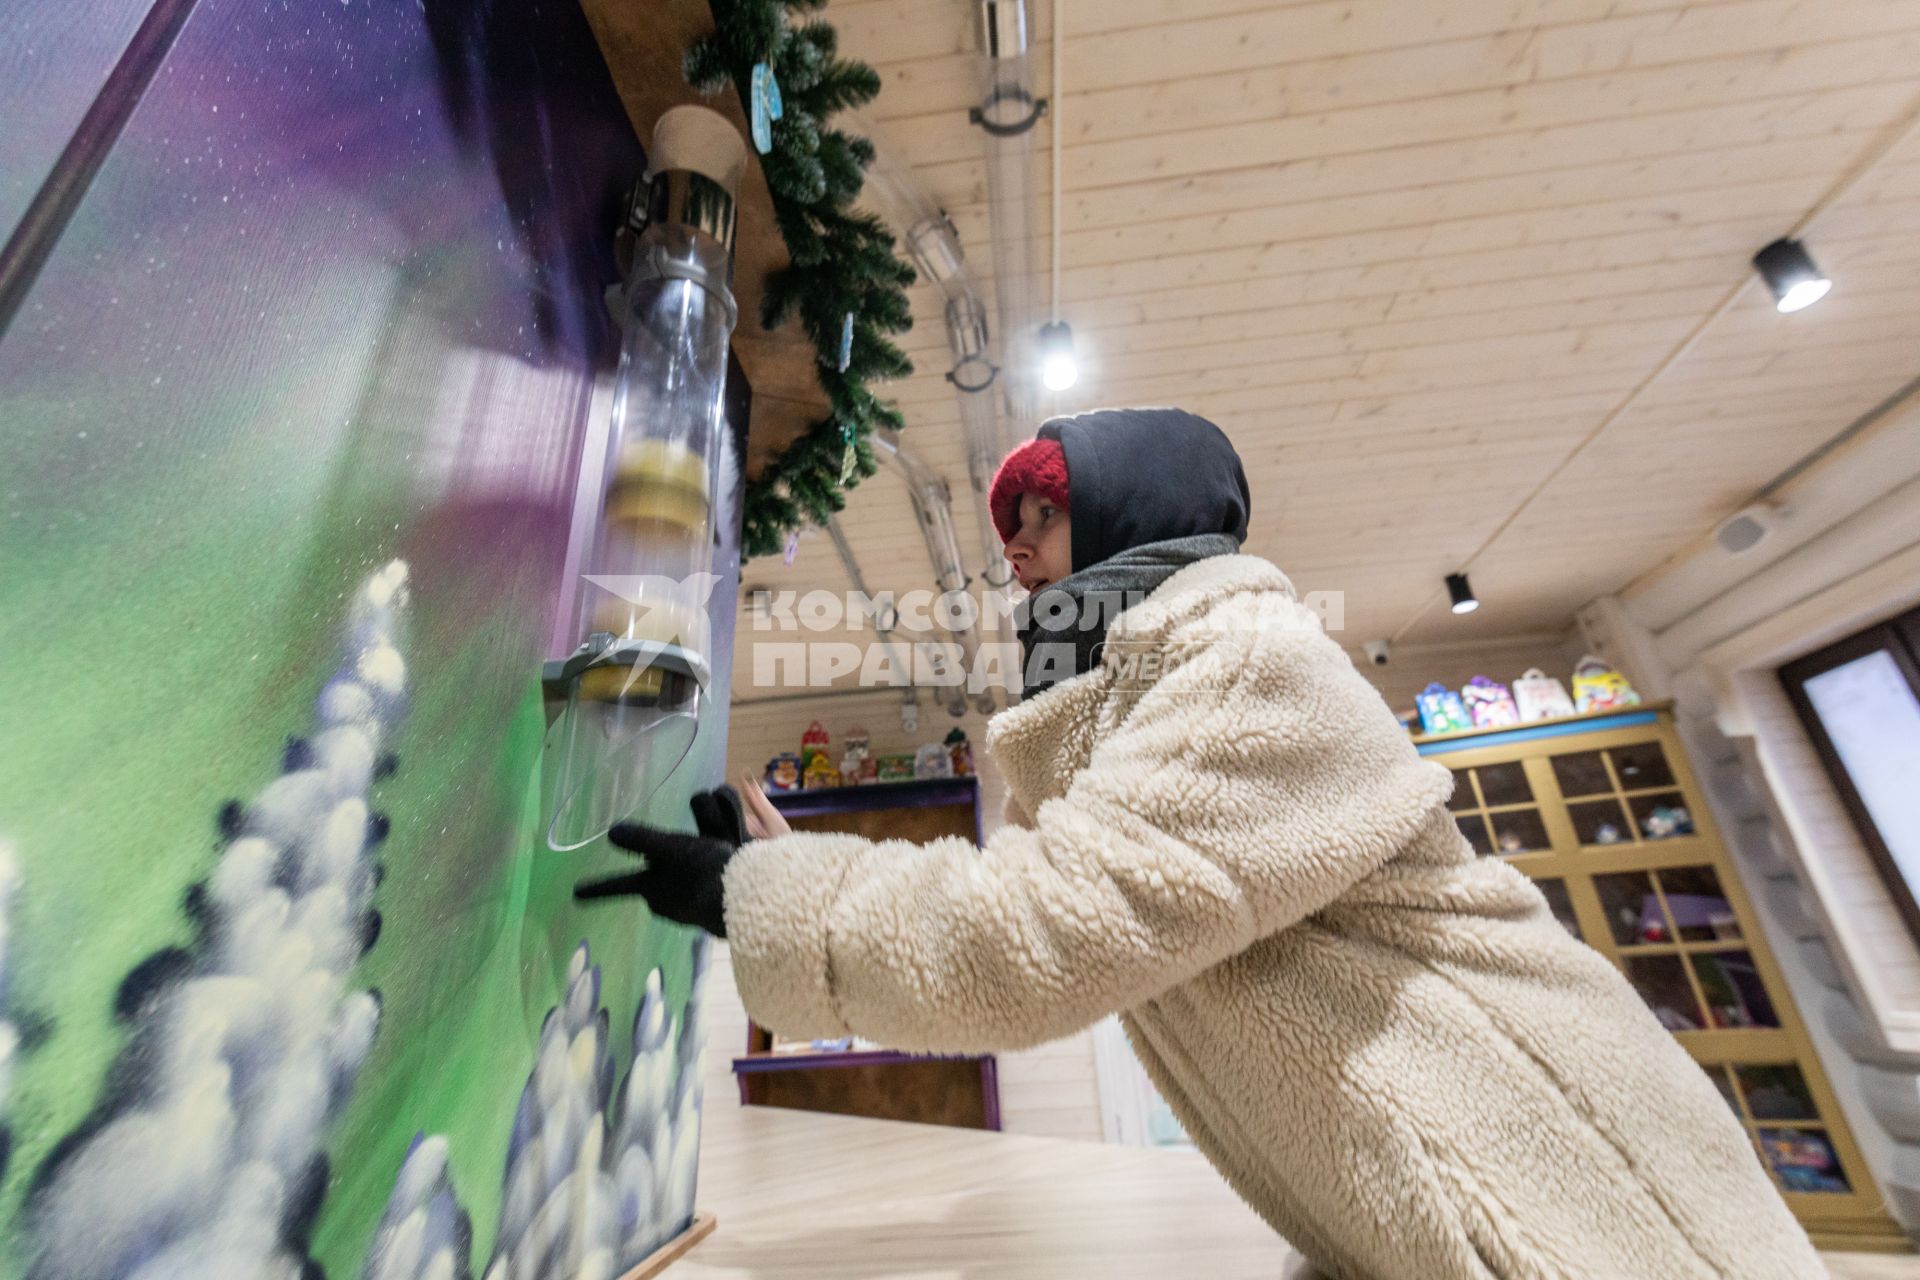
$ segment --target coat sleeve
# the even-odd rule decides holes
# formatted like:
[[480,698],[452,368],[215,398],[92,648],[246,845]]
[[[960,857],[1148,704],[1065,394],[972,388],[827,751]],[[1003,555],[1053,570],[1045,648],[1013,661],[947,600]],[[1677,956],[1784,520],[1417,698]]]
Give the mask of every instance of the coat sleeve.
[[1122,722],[1103,737],[1064,795],[1039,804],[1031,829],[1001,828],[981,848],[958,836],[921,845],[824,833],[797,833],[744,846],[726,874],[726,922],[736,977],[747,1011],[760,1024],[803,1038],[855,1034],[909,1051],[988,1052],[1045,1043],[1145,1001],[1324,907],[1395,853],[1450,790],[1447,770],[1421,760],[1380,698],[1317,626],[1277,626],[1270,601],[1258,626],[1188,638],[1187,655],[1147,689]]

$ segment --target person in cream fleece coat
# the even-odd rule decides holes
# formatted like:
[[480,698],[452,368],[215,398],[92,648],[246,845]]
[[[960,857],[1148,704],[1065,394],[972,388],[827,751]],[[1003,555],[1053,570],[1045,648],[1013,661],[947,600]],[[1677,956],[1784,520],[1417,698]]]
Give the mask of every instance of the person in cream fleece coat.
[[[1605,958],[1566,934],[1527,878],[1497,859],[1476,857],[1447,813],[1450,771],[1420,758],[1392,714],[1272,563],[1237,552],[1249,504],[1238,458],[1213,424],[1176,410],[1111,410],[1053,422],[1008,458],[994,487],[995,514],[1036,600],[1092,580],[1145,586],[1145,596],[1109,622],[1100,654],[1077,648],[1057,678],[1029,678],[1028,696],[990,721],[985,747],[1009,787],[1008,823],[979,847],[961,837],[924,844],[797,832],[735,844],[705,796],[701,837],[622,827],[615,840],[648,857],[646,871],[581,888],[583,896],[639,891],[658,913],[725,933],[745,1007],[756,1022],[797,1037],[861,1036],[904,1050],[957,1054],[1017,1050],[1067,1035],[1117,1011],[1143,1064],[1190,1136],[1250,1206],[1327,1275],[1362,1280],[1674,1277],[1797,1280],[1826,1274],[1716,1089]],[[1071,572],[1046,573],[1050,521],[1070,529]]]

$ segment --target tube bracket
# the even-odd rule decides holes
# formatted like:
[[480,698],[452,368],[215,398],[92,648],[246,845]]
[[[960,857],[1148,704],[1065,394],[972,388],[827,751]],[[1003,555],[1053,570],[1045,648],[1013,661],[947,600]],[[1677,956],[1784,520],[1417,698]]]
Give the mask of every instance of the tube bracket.
[[[991,387],[997,378],[1000,368],[984,358],[972,358],[957,364],[943,376],[960,392],[972,394],[984,391]],[[985,375],[977,383],[968,381],[961,376],[962,372],[968,365],[979,365],[984,367]]]
[[[1016,89],[1011,91],[996,89],[983,104],[969,109],[968,116],[970,123],[977,125],[990,135],[997,138],[1006,138],[1018,136],[1031,130],[1048,111],[1048,101],[1045,97],[1033,98],[1023,90]],[[1027,114],[1021,119],[1006,123],[1000,123],[986,118],[985,110],[1008,102],[1027,105]]]

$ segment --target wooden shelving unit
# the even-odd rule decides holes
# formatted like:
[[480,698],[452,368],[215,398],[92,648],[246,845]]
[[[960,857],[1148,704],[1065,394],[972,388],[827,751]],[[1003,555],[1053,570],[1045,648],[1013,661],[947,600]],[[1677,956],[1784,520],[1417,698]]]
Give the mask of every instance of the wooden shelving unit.
[[[1000,1129],[997,1065],[993,1056],[931,1057],[873,1048],[775,1050],[771,1032],[749,1023],[747,1052],[732,1061],[743,1103],[994,1130]],[[900,838],[918,842],[959,834],[979,843],[982,838],[978,780],[969,778],[906,781],[770,794],[769,798],[796,830],[841,831],[876,839]]]
[[[1746,1130],[1770,1175],[1817,1245],[1825,1249],[1906,1251],[1910,1246],[1886,1210],[1840,1109],[1684,755],[1666,703],[1512,727],[1416,737],[1419,751],[1454,770],[1457,786],[1449,806],[1468,841],[1483,855],[1504,857],[1538,883],[1563,927],[1611,959],[1713,1081]],[[1691,822],[1672,826],[1673,812],[1683,808]]]

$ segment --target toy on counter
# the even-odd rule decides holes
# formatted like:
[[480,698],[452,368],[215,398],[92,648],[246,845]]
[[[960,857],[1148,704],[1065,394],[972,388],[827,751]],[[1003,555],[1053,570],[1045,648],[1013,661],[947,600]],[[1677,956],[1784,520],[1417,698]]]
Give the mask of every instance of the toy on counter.
[[952,761],[945,746],[940,743],[926,743],[918,749],[914,758],[914,778],[919,779],[949,778],[953,776]]
[[1594,831],[1594,843],[1606,845],[1621,843],[1625,837],[1617,824],[1610,822],[1602,822]]
[[1524,723],[1573,716],[1576,710],[1564,684],[1556,677],[1549,676],[1537,668],[1529,668],[1513,685],[1512,689],[1520,721]]
[[1576,665],[1573,675],[1573,695],[1578,712],[1585,713],[1610,710],[1638,705],[1640,697],[1623,675],[1603,660],[1588,654]]
[[946,735],[944,742],[951,764],[951,774],[955,777],[966,777],[975,775],[974,759],[971,745],[963,729],[956,726]]
[[1656,806],[1641,823],[1642,833],[1648,841],[1693,834],[1695,829],[1690,813],[1684,806],[1662,804]]
[[846,735],[846,745],[840,766],[843,785],[857,785],[873,783],[877,780],[877,765],[871,754],[868,734],[865,729],[856,727],[849,730]]
[[1509,688],[1483,675],[1475,675],[1460,692],[1462,701],[1475,727],[1488,727],[1514,725],[1520,723],[1518,710]]
[[800,753],[802,773],[812,768],[817,758],[827,758],[830,747],[830,736],[819,720],[812,721],[802,735]]
[[790,792],[800,788],[802,778],[800,757],[794,753],[781,753],[770,760],[765,773],[765,785],[768,792]]
[[912,780],[916,775],[915,770],[916,756],[911,753],[898,753],[879,756],[877,762],[877,781],[888,782]]
[[1463,730],[1474,727],[1459,695],[1437,682],[1432,682],[1415,697],[1425,734],[1434,734]]

